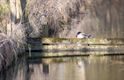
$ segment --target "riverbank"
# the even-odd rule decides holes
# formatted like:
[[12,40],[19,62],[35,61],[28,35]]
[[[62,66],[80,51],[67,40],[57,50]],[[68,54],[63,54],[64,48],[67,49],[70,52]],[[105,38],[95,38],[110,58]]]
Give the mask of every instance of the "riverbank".
[[20,54],[22,52],[24,52],[24,48],[23,50],[21,46],[19,48],[19,43],[18,45],[17,41],[15,41],[11,38],[6,35],[7,34],[1,33],[0,34],[0,71],[3,69],[5,69],[11,64],[14,59],[16,60],[19,53]]

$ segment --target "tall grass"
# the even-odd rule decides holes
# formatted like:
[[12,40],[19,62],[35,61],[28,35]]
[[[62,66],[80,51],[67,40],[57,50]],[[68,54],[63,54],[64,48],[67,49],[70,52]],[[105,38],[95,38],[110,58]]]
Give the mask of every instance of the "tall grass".
[[[16,59],[18,54],[24,52],[25,47],[24,47],[26,43],[26,37],[25,30],[25,26],[26,25],[22,24],[21,20],[19,23],[15,24],[11,24],[11,20],[9,16],[10,16],[10,13],[9,4],[7,3],[3,4],[0,4],[0,32],[1,30],[0,37],[0,71],[2,68],[6,68],[9,64],[10,65],[14,58],[15,59]],[[11,31],[7,30],[7,27],[11,28],[11,30],[9,30]],[[10,34],[9,35],[6,33],[10,32]],[[3,22],[4,20],[4,24]]]
[[14,59],[16,60],[17,59],[17,55],[20,55],[18,54],[24,52],[25,48],[26,41],[25,38],[25,31],[23,26],[19,24],[15,26],[17,27],[13,29],[16,29],[14,30],[13,31],[10,36],[7,35],[3,33],[0,33],[0,70],[4,68],[5,68],[11,64]]

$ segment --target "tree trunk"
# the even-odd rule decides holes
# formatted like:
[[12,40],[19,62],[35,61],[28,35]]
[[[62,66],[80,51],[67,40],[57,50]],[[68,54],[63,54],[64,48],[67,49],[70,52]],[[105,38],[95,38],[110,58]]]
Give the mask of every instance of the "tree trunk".
[[7,32],[8,36],[10,36],[14,35],[13,32],[15,31],[16,27],[16,22],[17,24],[20,20],[22,16],[22,13],[21,4],[20,0],[10,0],[10,4],[11,16],[10,22],[8,24],[7,28]]

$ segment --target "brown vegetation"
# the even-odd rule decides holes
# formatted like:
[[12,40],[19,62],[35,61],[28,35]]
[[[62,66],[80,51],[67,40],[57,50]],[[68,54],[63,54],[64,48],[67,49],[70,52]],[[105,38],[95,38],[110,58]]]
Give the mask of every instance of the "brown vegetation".
[[[77,18],[79,15],[80,14],[84,15],[84,10],[82,9],[82,10],[80,9],[82,6],[83,9],[84,5],[83,8],[82,5],[84,4],[84,0],[63,0],[65,1],[61,0],[35,0],[37,1],[31,0],[33,1],[27,1],[29,2],[28,9],[29,7],[28,11],[30,12],[27,13],[29,18],[29,24],[30,22],[32,29],[33,27],[33,31],[32,34],[36,35],[34,36],[39,35],[45,37],[47,36],[52,37],[62,37],[66,36],[66,35],[71,29],[71,23],[73,18]],[[63,33],[64,29],[67,32]],[[63,34],[63,35],[60,34],[64,33]]]
[[4,34],[2,33],[0,33],[0,70],[6,67],[11,63],[14,58],[12,57],[16,57],[17,54],[17,50],[15,49],[17,49],[14,41],[13,41],[8,37]]
[[63,38],[70,37],[75,37],[75,34],[79,31],[81,31],[85,33],[89,33],[94,35],[95,37],[99,38],[123,38],[124,32],[123,22],[124,16],[123,17],[124,12],[123,9],[123,5],[124,1],[122,0],[29,0],[28,3],[27,9],[27,13],[29,20],[30,26],[34,29],[32,29],[33,31],[31,35],[32,37],[32,35],[36,37],[39,36],[48,37],[65,37]]
[[[11,0],[10,1],[10,2],[4,1],[4,2],[0,4],[0,32],[1,30],[0,35],[0,71],[2,68],[6,68],[9,64],[10,65],[13,60],[13,59],[17,58],[16,54],[17,55],[20,53],[24,52],[24,48],[26,41],[25,42],[26,37],[24,36],[26,36],[25,31],[26,27],[25,29],[24,24],[22,24],[22,21],[20,21],[17,23],[18,22],[13,20],[18,20],[16,19],[20,18],[21,11],[20,13],[19,11],[21,10],[19,0],[16,1],[18,2],[17,5],[12,3],[14,2]],[[16,10],[14,13],[15,8]],[[13,14],[17,13],[16,14],[16,15]],[[10,4],[11,3],[11,6]]]

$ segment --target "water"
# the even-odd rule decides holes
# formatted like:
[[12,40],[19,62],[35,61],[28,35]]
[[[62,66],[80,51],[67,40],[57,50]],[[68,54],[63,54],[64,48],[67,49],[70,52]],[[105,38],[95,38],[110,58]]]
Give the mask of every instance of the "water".
[[124,78],[123,73],[124,75],[124,56],[89,56],[87,57],[73,57],[55,58],[46,58],[40,59],[40,58],[32,60],[32,59],[29,60],[25,60],[24,58],[21,59],[12,66],[9,67],[6,71],[2,72],[1,73],[0,80],[123,80]]

